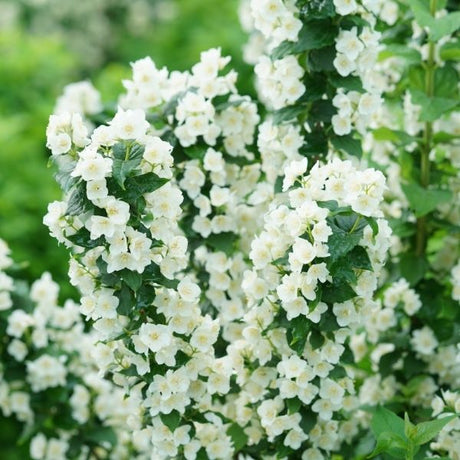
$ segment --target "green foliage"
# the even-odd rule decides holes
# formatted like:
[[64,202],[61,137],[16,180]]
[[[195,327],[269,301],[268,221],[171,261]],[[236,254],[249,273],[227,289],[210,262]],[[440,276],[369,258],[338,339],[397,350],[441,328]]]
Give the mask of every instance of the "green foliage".
[[456,418],[456,415],[452,415],[426,422],[422,422],[416,425],[412,424],[406,412],[404,420],[391,411],[379,405],[375,411],[371,423],[371,428],[377,440],[376,445],[374,449],[367,458],[373,458],[379,454],[384,452],[389,454],[391,458],[411,460],[409,459],[414,459],[414,455],[419,451],[421,446],[432,440],[441,430],[448,423]]

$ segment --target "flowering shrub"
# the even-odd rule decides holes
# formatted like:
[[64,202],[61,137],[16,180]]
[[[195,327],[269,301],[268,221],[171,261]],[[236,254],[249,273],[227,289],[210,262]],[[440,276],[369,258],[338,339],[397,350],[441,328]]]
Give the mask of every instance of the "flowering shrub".
[[[118,458],[252,459],[309,459],[374,457],[386,453],[395,458],[458,457],[459,423],[458,307],[460,278],[458,255],[458,152],[455,110],[459,103],[457,86],[458,16],[433,0],[428,7],[417,0],[405,5],[395,2],[340,0],[311,1],[253,0],[242,2],[242,17],[251,37],[244,54],[253,65],[261,105],[237,93],[235,73],[217,47],[204,52],[190,71],[178,72],[159,67],[148,57],[135,62],[115,111],[104,105],[90,83],[71,84],[59,99],[47,129],[47,140],[64,198],[51,204],[44,219],[52,234],[71,253],[69,278],[82,294],[79,310],[89,323],[93,361],[106,379],[99,385],[124,398],[121,407],[130,409],[124,436],[113,422]],[[25,381],[33,394],[64,385],[69,369],[54,355],[44,353],[28,363]],[[87,390],[83,385],[70,397],[73,417],[84,428],[92,411],[74,407]],[[11,284],[6,280],[0,303],[9,309]],[[31,298],[39,304],[28,316],[41,314],[40,299],[32,288]],[[32,443],[34,453],[47,444],[37,434]],[[14,355],[20,353],[22,345],[10,345]],[[25,316],[16,323],[27,328]],[[55,369],[49,376],[42,372],[48,367]],[[16,415],[28,422],[28,412]],[[94,406],[96,418],[106,421]]]
[[49,460],[87,457],[92,458],[117,458],[128,455],[131,442],[125,435],[126,419],[133,409],[123,399],[123,392],[100,376],[92,351],[97,339],[93,332],[86,332],[76,304],[72,301],[66,301],[63,307],[58,305],[58,287],[47,272],[30,287],[14,278],[14,272],[7,245],[0,239],[0,307],[1,313],[0,324],[2,335],[0,379],[0,408],[4,416],[13,416],[23,423],[24,431],[19,443],[29,444],[31,458]]

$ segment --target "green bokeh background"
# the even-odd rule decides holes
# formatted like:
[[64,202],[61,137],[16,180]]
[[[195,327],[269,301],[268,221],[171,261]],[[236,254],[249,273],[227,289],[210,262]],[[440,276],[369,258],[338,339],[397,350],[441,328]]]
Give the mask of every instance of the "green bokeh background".
[[[241,47],[246,38],[239,25],[237,14],[238,0],[171,0],[175,8],[175,17],[154,24],[141,34],[134,35],[121,26],[117,27],[117,14],[109,16],[117,36],[112,37],[114,43],[103,56],[102,62],[95,68],[88,65],[83,56],[71,51],[65,33],[37,33],[30,30],[29,22],[34,12],[24,7],[23,14],[14,25],[0,28],[0,238],[6,239],[12,250],[14,259],[22,265],[21,275],[30,281],[40,276],[43,271],[49,271],[61,286],[61,297],[76,297],[76,293],[67,281],[67,257],[65,249],[57,246],[56,241],[50,237],[42,222],[48,203],[61,197],[52,175],[53,171],[47,167],[48,153],[45,147],[45,128],[56,99],[66,84],[84,79],[90,79],[101,92],[105,102],[113,100],[122,90],[121,79],[130,76],[129,63],[150,54],[158,66],[166,65],[169,69],[185,70],[199,59],[200,51],[220,45],[224,54],[232,56],[232,65],[240,74],[238,86],[242,93],[252,93],[251,71],[242,61]],[[27,450],[16,445],[21,428],[12,418],[0,418],[0,459],[5,460],[23,460],[28,458]],[[61,0],[67,2],[79,5],[73,0]]]

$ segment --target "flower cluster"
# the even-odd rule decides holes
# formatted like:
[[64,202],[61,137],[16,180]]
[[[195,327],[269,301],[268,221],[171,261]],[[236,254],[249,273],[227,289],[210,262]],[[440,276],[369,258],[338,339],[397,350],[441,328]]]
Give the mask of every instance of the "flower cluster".
[[[384,188],[383,175],[374,170],[357,171],[350,162],[334,161],[323,166],[315,165],[306,176],[306,160],[292,163],[285,172],[284,189],[290,193],[277,197],[278,202],[265,216],[264,231],[252,242],[250,254],[253,267],[244,273],[242,287],[248,298],[248,306],[241,338],[230,346],[228,351],[237,370],[237,382],[242,388],[234,403],[238,423],[247,424],[245,431],[251,444],[259,445],[268,454],[282,442],[288,454],[301,451],[304,458],[324,458],[322,452],[333,451],[356,430],[352,420],[340,422],[335,413],[347,414],[357,406],[355,391],[343,357],[349,353],[348,337],[360,323],[360,310],[372,296],[377,286],[377,277],[383,265],[389,242],[389,227],[380,217],[379,205]],[[360,206],[361,195],[372,199],[373,205]],[[342,185],[351,183],[353,190],[348,193]]]
[[3,332],[0,373],[0,410],[4,416],[14,416],[24,424],[24,433],[21,440],[29,445],[31,458],[36,459],[54,460],[96,454],[101,458],[118,458],[129,455],[131,441],[122,434],[126,427],[126,419],[133,409],[123,401],[123,392],[102,378],[92,354],[97,338],[95,334],[86,332],[77,304],[69,300],[62,307],[58,305],[58,287],[47,273],[33,283],[29,291],[26,285],[7,274],[12,262],[9,258],[7,245],[1,240],[0,258],[1,266],[2,292],[8,292],[10,297],[9,307],[4,302],[0,320],[0,326]]

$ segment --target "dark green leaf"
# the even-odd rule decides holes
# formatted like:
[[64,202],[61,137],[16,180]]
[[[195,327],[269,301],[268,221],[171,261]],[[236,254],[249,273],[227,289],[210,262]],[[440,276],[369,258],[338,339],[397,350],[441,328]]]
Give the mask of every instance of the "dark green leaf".
[[76,185],[68,201],[68,207],[67,205],[66,215],[73,216],[79,215],[89,211],[94,207],[93,205],[87,197],[86,192],[86,183],[83,181]]
[[381,357],[379,363],[379,369],[380,375],[384,378],[393,373],[393,366],[398,362],[402,355],[402,351],[398,349],[394,351],[386,354]]
[[353,91],[362,92],[364,91],[360,77],[351,76],[343,77],[338,74],[336,75],[331,75],[329,78],[330,83],[336,88],[343,88],[349,91]]
[[128,269],[124,269],[119,273],[120,275],[122,280],[128,285],[131,290],[135,292],[139,289],[142,284],[142,275],[140,274],[136,271],[132,271]]
[[336,26],[329,20],[316,21],[312,21],[305,24],[299,33],[297,41],[293,42],[286,41],[282,43],[273,51],[272,56],[273,59],[280,59],[289,54],[299,54],[305,51],[322,48],[333,44],[338,32],[337,26]]
[[233,252],[235,243],[239,237],[232,232],[222,232],[224,233],[212,234],[207,238],[206,242],[215,250],[224,252],[227,255],[231,255]]
[[286,399],[285,402],[288,410],[288,414],[293,414],[298,412],[302,404],[301,400],[299,398],[295,397],[295,398]]
[[81,247],[89,249],[104,245],[104,240],[102,236],[94,240],[91,239],[90,233],[86,228],[82,227],[82,228],[78,230],[75,234],[65,237],[74,244]]
[[101,445],[108,442],[111,446],[115,446],[117,443],[117,437],[112,427],[105,426],[101,426],[93,429],[85,433],[85,438],[97,444],[97,445]]
[[361,141],[353,137],[353,134],[341,136],[335,135],[330,138],[331,142],[336,149],[344,152],[348,154],[356,157],[361,158],[363,152],[362,149]]
[[306,107],[299,105],[292,105],[294,106],[289,106],[278,110],[273,113],[273,121],[275,124],[279,124],[283,122],[290,121],[298,117],[301,113],[306,111]]
[[172,431],[170,432],[174,432],[177,427],[178,427],[180,423],[181,417],[180,413],[176,410],[172,410],[169,414],[160,413],[160,417],[164,425],[165,425]]
[[318,330],[317,329],[313,329],[310,334],[309,341],[313,349],[317,349],[321,347],[324,343],[325,342],[325,338],[322,333]]
[[311,324],[309,320],[303,315],[299,315],[299,316],[291,320],[287,332],[287,337],[289,345],[299,356],[303,353],[309,330],[310,330]]
[[413,253],[406,253],[401,255],[399,265],[401,276],[409,282],[412,287],[414,286],[423,278],[428,267],[428,264],[426,260],[423,256],[419,256]]
[[119,300],[119,304],[117,308],[118,313],[125,316],[129,316],[130,313],[135,305],[135,301],[134,296],[132,292],[127,285],[128,284],[123,284],[120,290],[115,293]]

